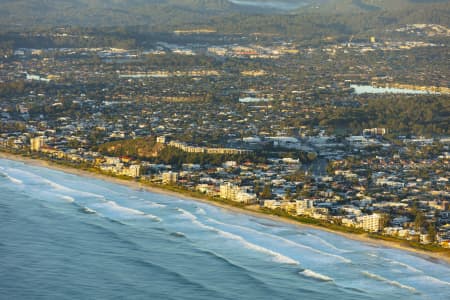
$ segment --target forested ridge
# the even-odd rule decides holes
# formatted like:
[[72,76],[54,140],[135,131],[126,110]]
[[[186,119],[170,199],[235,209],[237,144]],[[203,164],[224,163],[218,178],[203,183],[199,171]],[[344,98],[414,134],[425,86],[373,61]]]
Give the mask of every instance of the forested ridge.
[[130,156],[136,158],[148,160],[154,163],[159,163],[170,164],[176,167],[181,167],[182,163],[189,163],[206,164],[219,165],[223,162],[229,160],[235,160],[240,162],[244,162],[248,160],[255,161],[265,161],[265,159],[254,154],[239,155],[237,154],[217,154],[195,153],[188,153],[174,147],[157,144],[154,137],[146,137],[144,138],[140,138],[116,141],[103,144],[98,147],[99,150],[102,154],[116,156]]
[[14,28],[67,26],[67,25],[88,27],[133,26],[138,25],[149,26],[148,31],[167,31],[181,27],[212,26],[218,31],[224,33],[254,31],[265,31],[293,35],[309,30],[309,26],[319,29],[329,27],[330,31],[355,32],[393,24],[422,23],[432,23],[449,25],[450,5],[448,1],[386,0],[371,1],[363,0],[328,0],[324,1],[310,0],[302,1],[300,8],[287,11],[283,10],[269,9],[263,6],[252,6],[238,5],[228,0],[129,0],[125,1],[105,0],[88,1],[84,0],[71,1],[65,0],[0,0],[0,22],[3,28]]

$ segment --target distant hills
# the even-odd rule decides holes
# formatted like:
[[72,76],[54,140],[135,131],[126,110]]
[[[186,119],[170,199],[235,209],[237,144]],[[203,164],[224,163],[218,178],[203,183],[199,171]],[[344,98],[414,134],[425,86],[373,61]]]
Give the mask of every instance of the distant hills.
[[229,2],[242,6],[256,7],[260,9],[273,9],[286,11],[293,10],[309,5],[315,2],[319,2],[320,1],[304,0],[229,0]]
[[197,20],[212,16],[218,16],[238,10],[233,3],[223,0],[109,0],[0,0],[0,24],[10,27],[20,27],[33,25],[50,26],[60,25],[105,26],[149,24],[154,24],[167,22],[181,18],[187,20]]
[[155,26],[160,30],[166,26],[168,30],[178,26],[193,25],[218,24],[226,22],[221,20],[235,20],[236,16],[243,18],[247,16],[269,16],[274,15],[285,16],[314,14],[327,15],[337,15],[368,14],[369,18],[383,16],[392,21],[392,17],[399,22],[438,22],[444,25],[449,25],[449,1],[431,0],[0,0],[0,25],[2,29],[16,28],[64,26],[70,25],[77,26],[97,26],[101,27],[118,26],[144,25]]

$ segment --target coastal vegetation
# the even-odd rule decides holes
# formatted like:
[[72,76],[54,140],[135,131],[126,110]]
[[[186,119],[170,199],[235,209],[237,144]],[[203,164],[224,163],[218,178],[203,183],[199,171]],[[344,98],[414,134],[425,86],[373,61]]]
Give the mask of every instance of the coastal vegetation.
[[311,153],[303,151],[297,151],[290,149],[275,148],[269,146],[264,149],[250,153],[240,154],[220,154],[198,153],[191,153],[181,150],[169,145],[158,144],[155,137],[145,137],[139,138],[114,141],[99,145],[95,148],[101,153],[105,155],[116,156],[128,156],[139,159],[148,161],[154,163],[161,163],[173,165],[176,169],[180,169],[183,163],[206,164],[218,166],[227,161],[235,161],[239,163],[243,163],[247,161],[258,163],[266,163],[268,158],[272,157],[298,157],[300,161],[305,163],[313,161],[317,157]]

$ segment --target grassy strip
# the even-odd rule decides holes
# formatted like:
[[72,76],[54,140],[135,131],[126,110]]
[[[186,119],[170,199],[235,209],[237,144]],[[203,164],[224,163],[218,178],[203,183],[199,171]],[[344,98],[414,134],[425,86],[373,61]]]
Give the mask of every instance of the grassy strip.
[[408,247],[423,250],[431,252],[440,253],[446,254],[446,255],[450,256],[450,249],[443,248],[437,245],[433,244],[422,244],[416,241],[411,241],[394,237],[392,236],[387,236],[375,233],[369,233],[368,236],[369,237],[373,239],[383,240],[385,241],[394,242],[406,247]]
[[276,209],[274,210],[266,208],[260,208],[260,212],[270,215],[275,215],[284,218],[289,219],[305,224],[313,225],[325,228],[336,231],[347,233],[358,234],[362,234],[367,233],[361,229],[342,226],[325,221],[305,216],[298,216],[292,215],[287,212],[280,209]]

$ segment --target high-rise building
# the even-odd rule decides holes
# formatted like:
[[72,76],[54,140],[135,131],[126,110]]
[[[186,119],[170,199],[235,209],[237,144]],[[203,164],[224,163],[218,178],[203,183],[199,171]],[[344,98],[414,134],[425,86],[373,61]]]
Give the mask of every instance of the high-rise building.
[[311,199],[305,199],[303,200],[297,200],[296,203],[296,211],[298,215],[311,215],[314,211],[314,201]]
[[40,151],[40,150],[44,145],[44,137],[40,136],[39,137],[31,138],[30,141],[30,145],[31,151]]
[[164,172],[162,175],[162,182],[165,184],[169,184],[176,183],[178,180],[178,173],[170,171],[168,172]]
[[236,189],[234,185],[228,182],[221,185],[220,186],[220,196],[221,198],[231,200],[235,198],[236,194]]
[[224,199],[231,200],[237,202],[248,204],[255,203],[257,200],[256,194],[252,193],[249,193],[245,187],[241,187],[233,184],[231,183],[225,183],[220,186],[220,197]]
[[127,168],[124,168],[122,172],[123,174],[123,175],[136,178],[137,176],[138,178],[141,174],[141,166],[137,164],[133,164],[135,165],[131,165]]
[[365,231],[374,232],[378,232],[383,229],[382,226],[382,216],[379,214],[374,214],[370,215],[366,215],[358,217],[357,219],[359,227],[365,230]]

